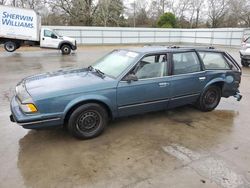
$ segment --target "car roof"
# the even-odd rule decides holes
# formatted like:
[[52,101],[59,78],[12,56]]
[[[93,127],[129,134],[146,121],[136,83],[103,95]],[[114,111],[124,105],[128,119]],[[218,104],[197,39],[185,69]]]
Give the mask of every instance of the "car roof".
[[125,50],[130,51],[136,52],[141,54],[156,53],[176,52],[180,52],[193,51],[197,50],[198,51],[205,51],[218,52],[222,52],[218,50],[216,50],[212,47],[189,47],[183,46],[185,47],[171,46],[144,46],[146,47],[134,48],[130,48]]

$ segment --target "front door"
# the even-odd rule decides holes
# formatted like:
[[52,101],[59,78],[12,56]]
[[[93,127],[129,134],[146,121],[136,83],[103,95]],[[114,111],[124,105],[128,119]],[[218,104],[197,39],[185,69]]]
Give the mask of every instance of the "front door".
[[54,32],[48,29],[43,29],[41,35],[40,43],[40,47],[47,48],[58,48],[58,46],[61,40]]
[[166,74],[168,74],[167,67],[168,67],[167,54],[152,54],[154,55],[149,55],[141,59],[131,72],[128,74],[134,74],[139,79],[136,81],[132,81],[130,82],[121,80],[118,85],[117,92],[117,101],[119,116],[124,116],[158,110],[165,109],[167,108],[170,95],[170,77]]

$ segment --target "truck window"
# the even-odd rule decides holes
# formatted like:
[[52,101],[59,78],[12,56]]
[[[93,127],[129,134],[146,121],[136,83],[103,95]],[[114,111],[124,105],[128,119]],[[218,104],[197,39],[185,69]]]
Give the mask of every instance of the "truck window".
[[173,54],[173,73],[174,75],[190,73],[201,71],[201,68],[199,60],[196,53],[194,52],[184,52],[182,53],[177,53]]
[[44,30],[44,36],[47,37],[51,37],[53,33],[52,31],[48,30]]
[[224,69],[230,69],[230,68],[226,60],[221,53],[207,52],[199,52],[200,56],[204,63],[205,69],[219,69],[217,70]]

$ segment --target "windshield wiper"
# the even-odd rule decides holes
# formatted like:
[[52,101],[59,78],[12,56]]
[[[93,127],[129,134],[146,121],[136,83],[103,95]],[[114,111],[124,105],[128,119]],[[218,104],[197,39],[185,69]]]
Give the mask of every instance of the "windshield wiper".
[[88,69],[86,70],[91,71],[95,71],[97,74],[98,75],[102,78],[106,77],[105,76],[105,73],[104,73],[98,69],[96,69],[91,66],[90,66],[86,68]]
[[105,74],[101,71],[98,69],[94,69],[96,73],[99,73],[97,74],[101,76],[101,78],[103,78],[105,77]]

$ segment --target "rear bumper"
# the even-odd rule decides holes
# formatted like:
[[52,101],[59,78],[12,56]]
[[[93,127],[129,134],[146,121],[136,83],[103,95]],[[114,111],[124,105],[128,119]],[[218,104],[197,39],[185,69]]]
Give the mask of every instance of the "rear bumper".
[[14,122],[25,128],[30,129],[38,129],[57,126],[63,125],[63,121],[62,120],[59,116],[55,117],[48,117],[50,116],[45,117],[42,115],[38,113],[39,114],[30,115],[24,114],[19,107],[16,97],[13,97],[11,101],[10,107],[11,111],[10,120],[12,122]]

